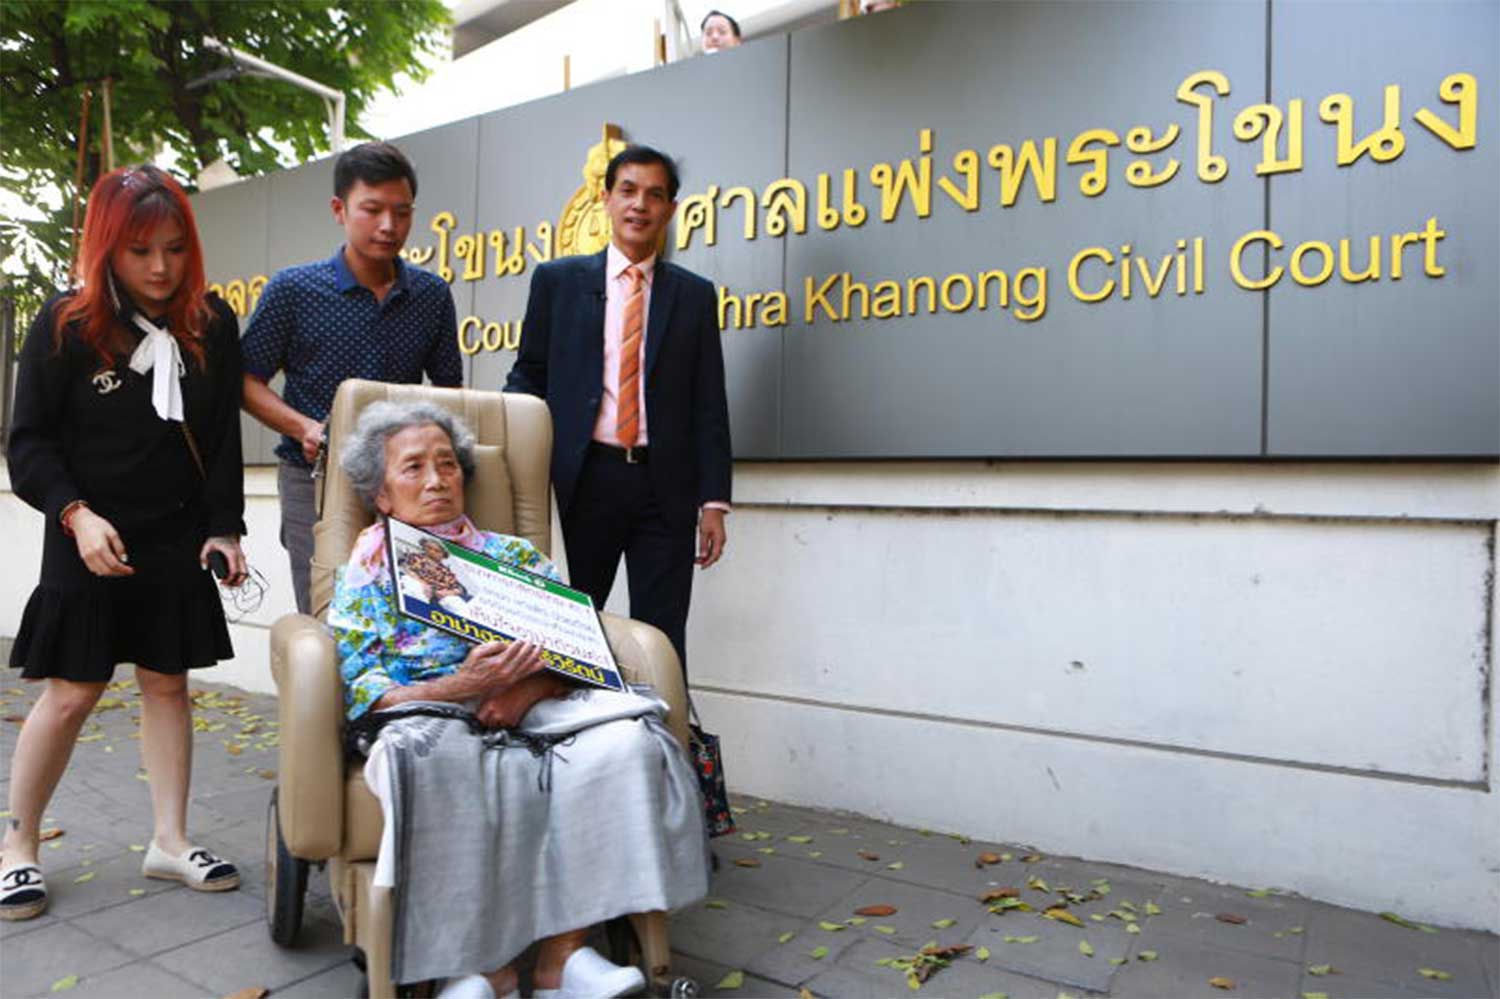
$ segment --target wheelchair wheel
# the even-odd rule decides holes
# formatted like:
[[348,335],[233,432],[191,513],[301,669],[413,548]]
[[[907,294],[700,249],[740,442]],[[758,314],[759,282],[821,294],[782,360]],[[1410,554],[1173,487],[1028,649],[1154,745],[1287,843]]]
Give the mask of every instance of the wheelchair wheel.
[[632,965],[640,968],[648,981],[643,995],[658,997],[662,999],[695,999],[699,994],[699,984],[693,979],[683,976],[656,981],[652,978],[633,926],[628,918],[622,916],[608,921],[605,925],[605,931],[610,961],[623,966]]
[[273,789],[268,808],[266,835],[266,914],[270,936],[276,944],[286,947],[293,946],[302,923],[309,866],[308,862],[291,856],[282,837],[279,823],[278,790]]

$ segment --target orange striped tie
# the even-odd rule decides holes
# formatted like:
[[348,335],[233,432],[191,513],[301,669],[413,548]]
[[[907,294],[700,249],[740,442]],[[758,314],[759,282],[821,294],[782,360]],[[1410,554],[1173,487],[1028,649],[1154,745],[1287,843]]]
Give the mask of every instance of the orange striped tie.
[[624,305],[617,401],[617,439],[623,447],[634,447],[639,436],[640,412],[640,394],[639,389],[644,312],[643,275],[637,267],[631,265],[623,272],[632,284]]

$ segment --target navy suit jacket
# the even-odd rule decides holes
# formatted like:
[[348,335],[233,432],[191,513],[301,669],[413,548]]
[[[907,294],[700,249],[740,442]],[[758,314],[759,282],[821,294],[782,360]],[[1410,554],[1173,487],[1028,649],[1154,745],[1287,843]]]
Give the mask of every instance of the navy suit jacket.
[[[732,456],[716,293],[711,282],[659,258],[654,268],[645,339],[645,408],[651,482],[670,522],[692,525],[703,502],[731,500]],[[597,418],[603,390],[603,346],[605,303],[605,251],[594,255],[570,257],[543,264],[534,270],[518,354],[505,385],[505,391],[533,394],[547,401],[555,428],[551,472],[560,511],[568,513]]]

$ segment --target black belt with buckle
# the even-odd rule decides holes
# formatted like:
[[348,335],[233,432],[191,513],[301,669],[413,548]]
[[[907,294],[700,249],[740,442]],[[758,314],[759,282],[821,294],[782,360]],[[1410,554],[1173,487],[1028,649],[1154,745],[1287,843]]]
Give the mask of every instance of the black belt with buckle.
[[589,448],[592,453],[620,461],[626,464],[644,464],[648,462],[649,451],[647,446],[621,447],[610,445],[591,440]]

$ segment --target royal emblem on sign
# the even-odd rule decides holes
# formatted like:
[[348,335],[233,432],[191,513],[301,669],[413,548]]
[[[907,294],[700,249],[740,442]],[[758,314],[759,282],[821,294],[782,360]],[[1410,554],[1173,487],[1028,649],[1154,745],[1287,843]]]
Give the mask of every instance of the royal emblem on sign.
[[618,126],[607,123],[603,127],[601,141],[589,149],[582,171],[584,181],[567,202],[558,223],[555,255],[559,257],[578,254],[592,254],[604,249],[608,245],[611,235],[610,219],[600,199],[603,190],[606,171],[610,159],[627,147]]

